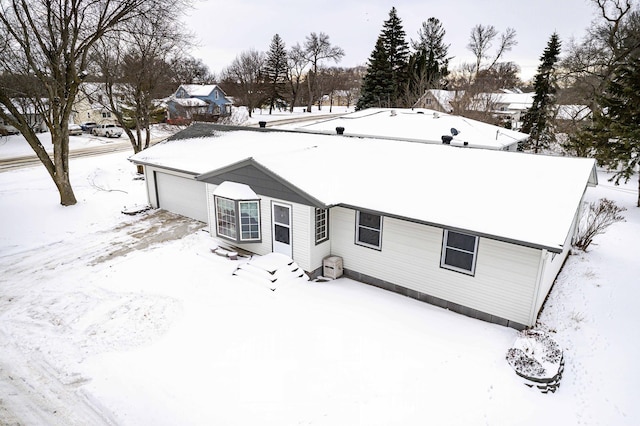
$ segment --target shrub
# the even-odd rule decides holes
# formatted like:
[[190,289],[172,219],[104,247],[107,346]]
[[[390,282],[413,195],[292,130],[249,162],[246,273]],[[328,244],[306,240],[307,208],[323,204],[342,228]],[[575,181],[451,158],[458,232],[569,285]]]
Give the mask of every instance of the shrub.
[[578,231],[575,239],[574,246],[585,252],[595,236],[604,233],[606,229],[612,224],[617,222],[626,221],[620,213],[626,210],[626,208],[617,206],[614,202],[606,198],[602,198],[597,202],[593,202],[588,205],[588,209],[583,213],[578,226]]

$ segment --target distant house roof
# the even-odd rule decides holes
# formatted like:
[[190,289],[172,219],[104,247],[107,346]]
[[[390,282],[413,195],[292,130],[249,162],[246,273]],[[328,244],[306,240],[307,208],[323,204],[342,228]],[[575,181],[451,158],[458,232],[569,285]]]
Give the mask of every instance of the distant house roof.
[[204,106],[204,107],[208,106],[208,103],[201,99],[197,98],[171,98],[170,100],[184,107],[197,107]]
[[430,89],[429,91],[437,101],[441,107],[448,111],[452,111],[453,109],[451,102],[456,98],[456,92],[452,91],[436,89]]
[[216,84],[210,85],[185,84],[184,84],[180,86],[186,91],[189,96],[196,97],[206,97],[217,88],[223,93],[224,93]]
[[372,108],[311,124],[304,125],[296,124],[287,126],[301,131],[318,132],[332,134],[336,133],[336,127],[343,127],[345,135],[385,138],[418,142],[442,144],[442,136],[452,136],[451,144],[476,148],[504,149],[528,138],[527,134],[463,117],[421,108],[407,109]]
[[135,163],[188,172],[195,175],[214,176],[219,170],[228,170],[238,164],[254,164],[276,176],[289,186],[320,201],[325,206],[343,206],[376,212],[381,214],[445,228],[456,229],[528,246],[561,252],[588,181],[596,182],[594,160],[588,159],[525,154],[388,140],[261,130],[199,123],[187,135],[206,135],[187,139],[179,137],[158,144],[131,157]]

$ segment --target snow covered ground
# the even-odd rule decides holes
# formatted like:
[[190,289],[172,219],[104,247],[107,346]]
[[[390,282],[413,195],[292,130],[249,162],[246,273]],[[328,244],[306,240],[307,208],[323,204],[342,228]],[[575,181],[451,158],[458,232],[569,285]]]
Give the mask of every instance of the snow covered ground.
[[74,207],[62,207],[50,178],[41,166],[0,173],[0,424],[47,425],[184,425],[207,424],[236,425],[516,425],[560,424],[565,425],[639,425],[640,339],[637,329],[640,211],[635,205],[635,184],[614,187],[601,172],[599,187],[587,190],[588,200],[608,197],[626,208],[626,222],[613,225],[587,252],[571,255],[553,290],[540,320],[563,348],[567,367],[558,393],[545,395],[524,386],[504,359],[517,331],[463,316],[386,291],[346,279],[322,283],[291,281],[271,292],[262,283],[231,276],[238,263],[210,253],[214,243],[203,224],[158,211],[132,216],[120,214],[123,207],[145,202],[144,181],[134,180],[135,168],[127,161],[130,151],[71,160],[71,176],[79,203]]

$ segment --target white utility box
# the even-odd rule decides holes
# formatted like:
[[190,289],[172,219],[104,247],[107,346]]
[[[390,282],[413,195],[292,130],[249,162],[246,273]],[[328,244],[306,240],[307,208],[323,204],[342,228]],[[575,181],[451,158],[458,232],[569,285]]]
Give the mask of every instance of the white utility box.
[[343,261],[342,257],[336,256],[331,256],[324,259],[323,264],[323,276],[327,278],[337,279],[343,275]]

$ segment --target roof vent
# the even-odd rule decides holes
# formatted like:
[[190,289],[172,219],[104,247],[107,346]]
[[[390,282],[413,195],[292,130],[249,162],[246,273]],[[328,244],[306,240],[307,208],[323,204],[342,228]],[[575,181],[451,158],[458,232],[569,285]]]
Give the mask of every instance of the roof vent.
[[390,115],[393,117],[397,115],[396,111],[395,110],[391,110]]
[[265,128],[267,123],[265,122],[267,121],[259,121],[259,123],[258,123],[260,128]]
[[447,135],[443,135],[441,136],[442,140],[442,143],[448,145],[450,144],[453,138],[453,136]]
[[345,128],[343,127],[336,127],[336,129],[335,129],[337,134],[339,135],[343,135],[344,133]]
[[439,118],[439,116],[438,112],[434,112],[433,114],[433,118],[435,119]]
[[459,133],[459,131],[455,128],[451,128],[450,131],[453,136],[457,136]]

